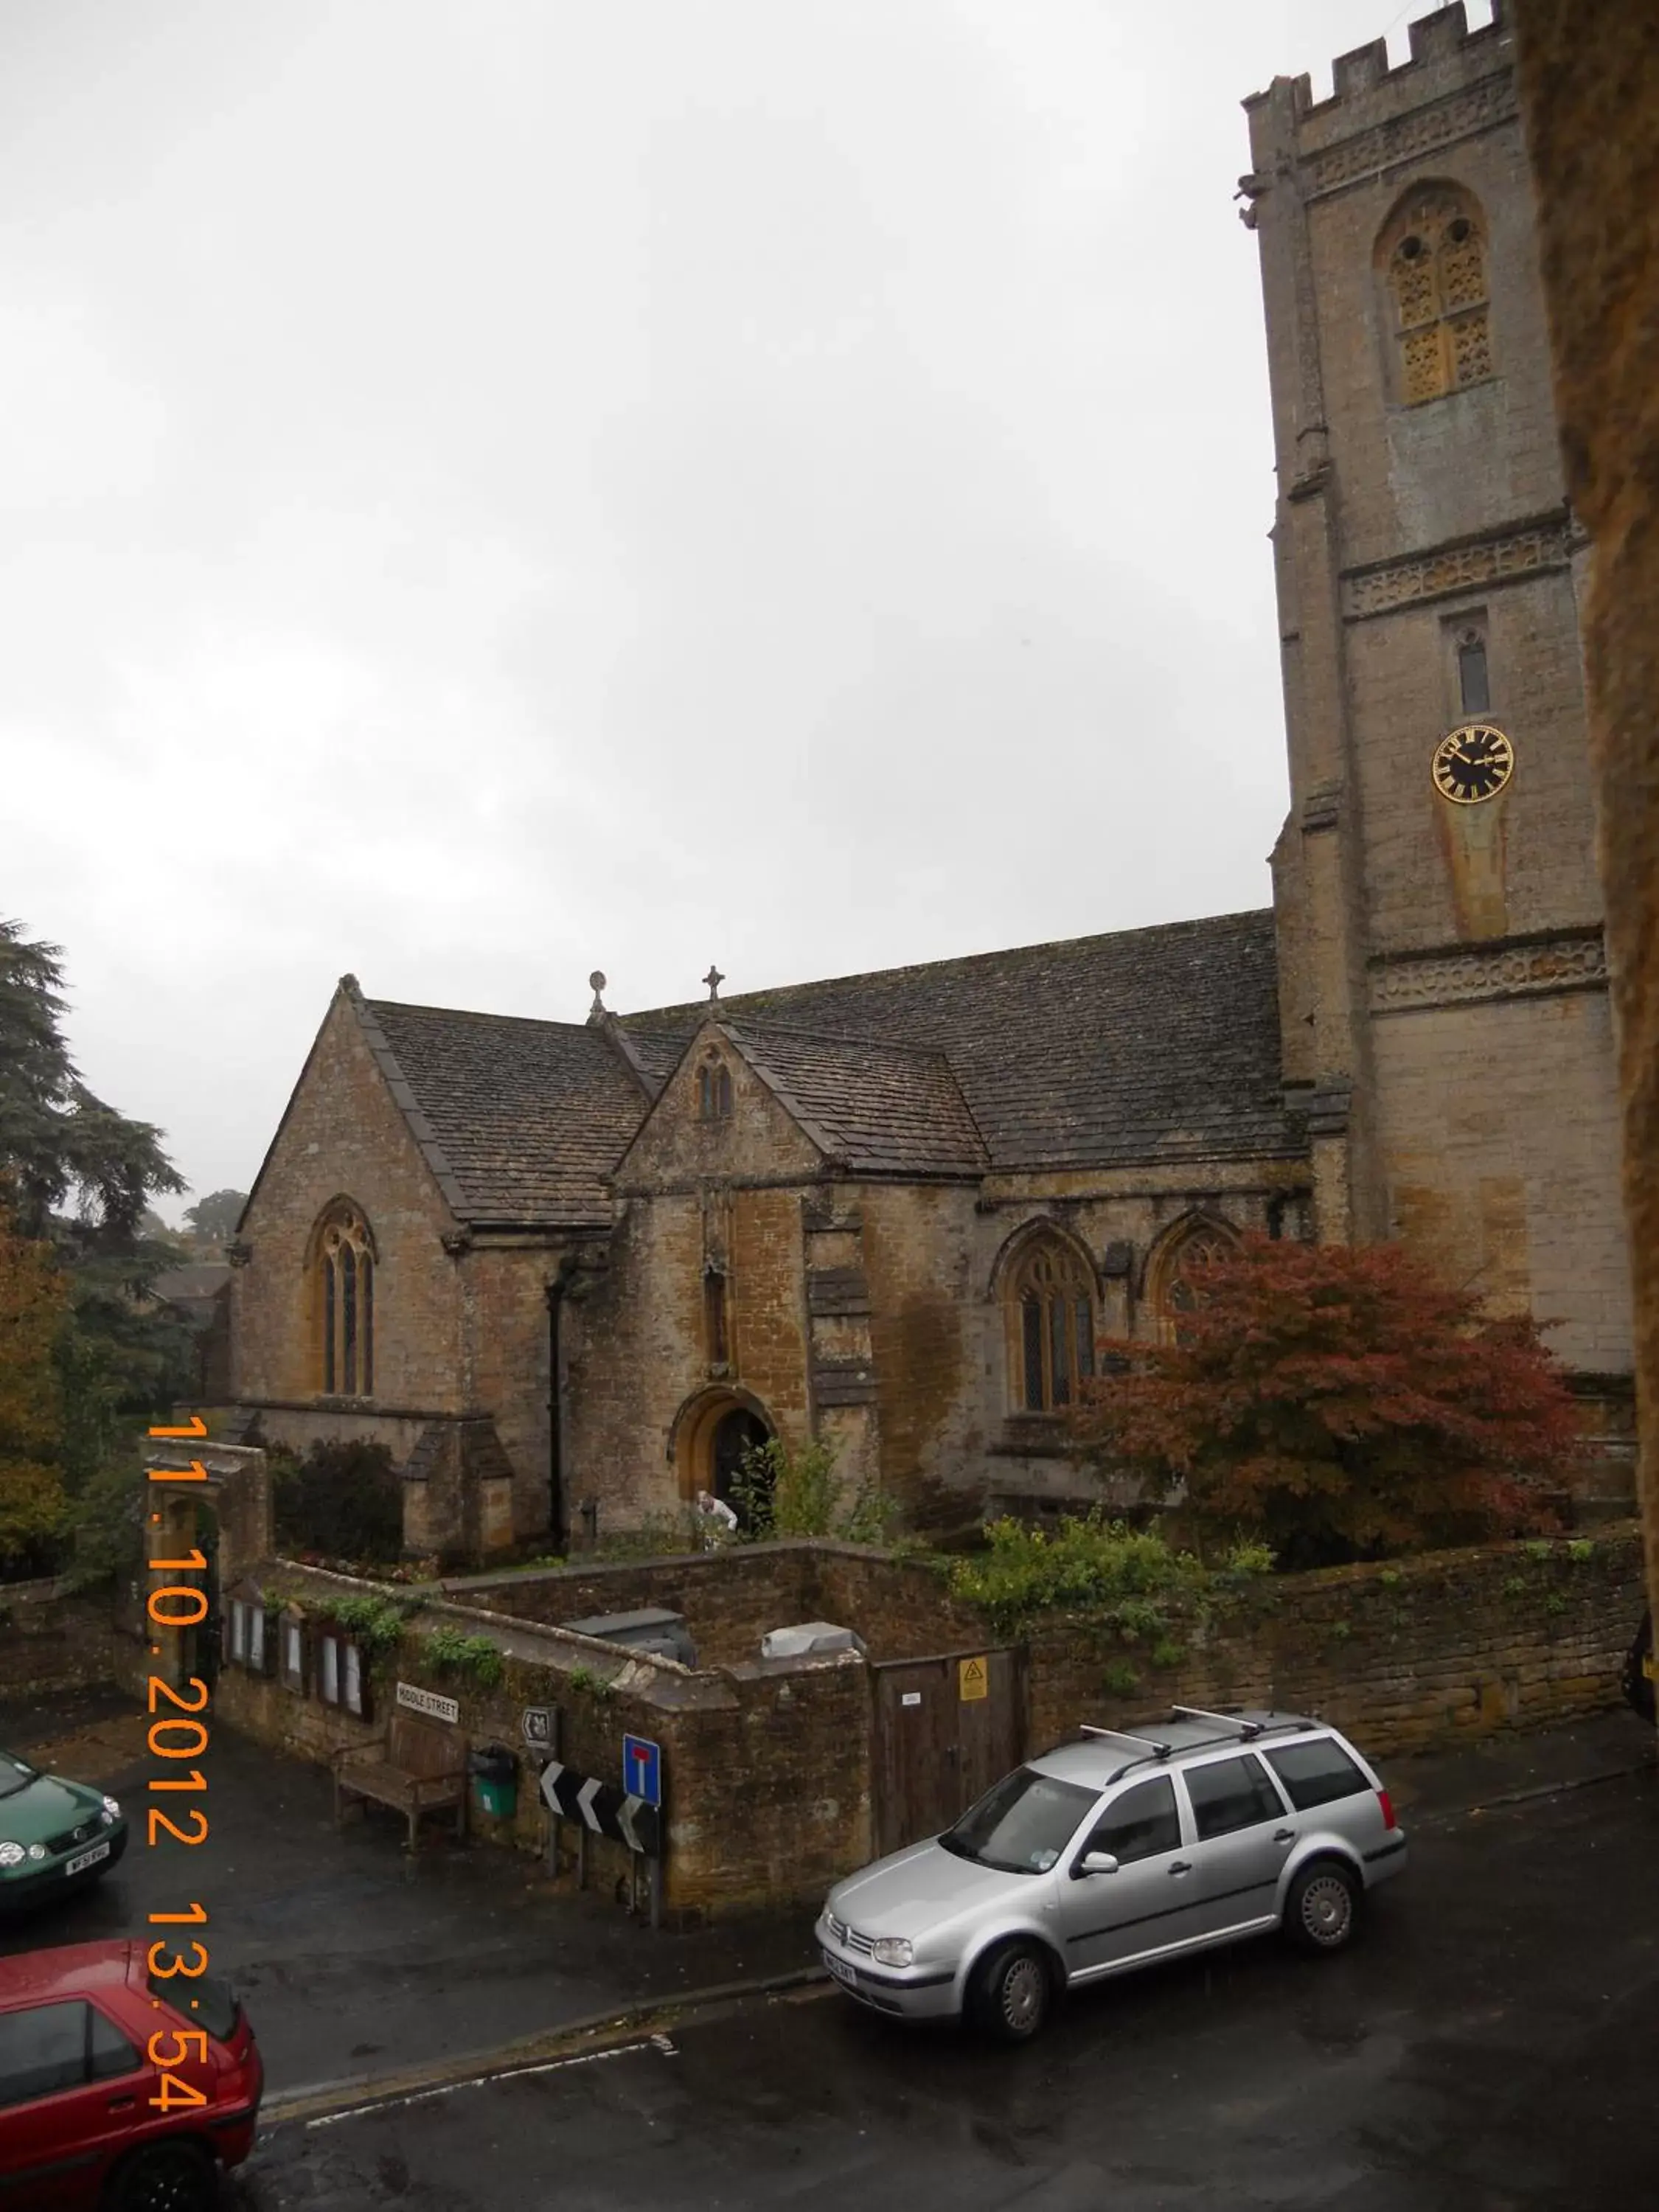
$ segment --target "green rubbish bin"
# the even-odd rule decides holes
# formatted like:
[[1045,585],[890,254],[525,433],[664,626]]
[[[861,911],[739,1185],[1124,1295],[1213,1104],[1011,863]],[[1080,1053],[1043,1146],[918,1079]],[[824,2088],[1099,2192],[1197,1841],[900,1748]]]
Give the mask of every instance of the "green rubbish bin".
[[468,1764],[483,1809],[495,1819],[509,1819],[515,1814],[517,1793],[517,1759],[511,1749],[495,1743],[470,1752]]

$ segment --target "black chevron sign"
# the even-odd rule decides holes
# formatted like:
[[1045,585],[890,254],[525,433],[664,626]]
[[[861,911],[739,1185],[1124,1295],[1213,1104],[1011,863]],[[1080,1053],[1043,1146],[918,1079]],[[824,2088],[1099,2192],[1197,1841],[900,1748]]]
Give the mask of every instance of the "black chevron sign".
[[544,1801],[555,1817],[572,1820],[650,1858],[660,1856],[662,1822],[660,1811],[641,1798],[554,1761],[544,1768],[539,1788]]

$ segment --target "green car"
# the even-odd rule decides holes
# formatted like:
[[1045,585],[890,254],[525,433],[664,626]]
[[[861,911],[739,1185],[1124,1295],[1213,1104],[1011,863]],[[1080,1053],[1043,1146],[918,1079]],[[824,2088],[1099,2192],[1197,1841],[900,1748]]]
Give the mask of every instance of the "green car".
[[0,1911],[67,1893],[109,1872],[126,1848],[127,1826],[117,1801],[93,1787],[42,1772],[15,1754],[0,1750]]

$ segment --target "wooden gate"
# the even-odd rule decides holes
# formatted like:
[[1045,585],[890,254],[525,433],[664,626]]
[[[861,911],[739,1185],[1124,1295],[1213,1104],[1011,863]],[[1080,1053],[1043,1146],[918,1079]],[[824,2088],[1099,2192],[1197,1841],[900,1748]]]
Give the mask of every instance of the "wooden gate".
[[940,1832],[1023,1757],[1024,1740],[1024,1680],[1019,1651],[1006,1648],[950,1653],[925,1659],[876,1662],[871,1667],[874,1698],[872,1824],[875,1852],[879,1856]]

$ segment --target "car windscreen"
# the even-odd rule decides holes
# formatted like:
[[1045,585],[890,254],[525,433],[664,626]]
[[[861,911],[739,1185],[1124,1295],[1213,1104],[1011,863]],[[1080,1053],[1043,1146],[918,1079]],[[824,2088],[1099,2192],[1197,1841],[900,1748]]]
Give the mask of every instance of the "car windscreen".
[[1098,1792],[1021,1767],[1004,1778],[963,1814],[939,1840],[944,1848],[965,1859],[995,1869],[1029,1874],[1042,1873],[1051,1869],[1097,1800]]
[[0,1800],[16,1794],[38,1777],[38,1771],[25,1761],[9,1753],[0,1752]]
[[209,1975],[190,1978],[180,1975],[163,1977],[152,1972],[146,1977],[149,1992],[181,2016],[190,2028],[201,2027],[219,2042],[227,2042],[234,2036],[240,2008],[228,1981]]

